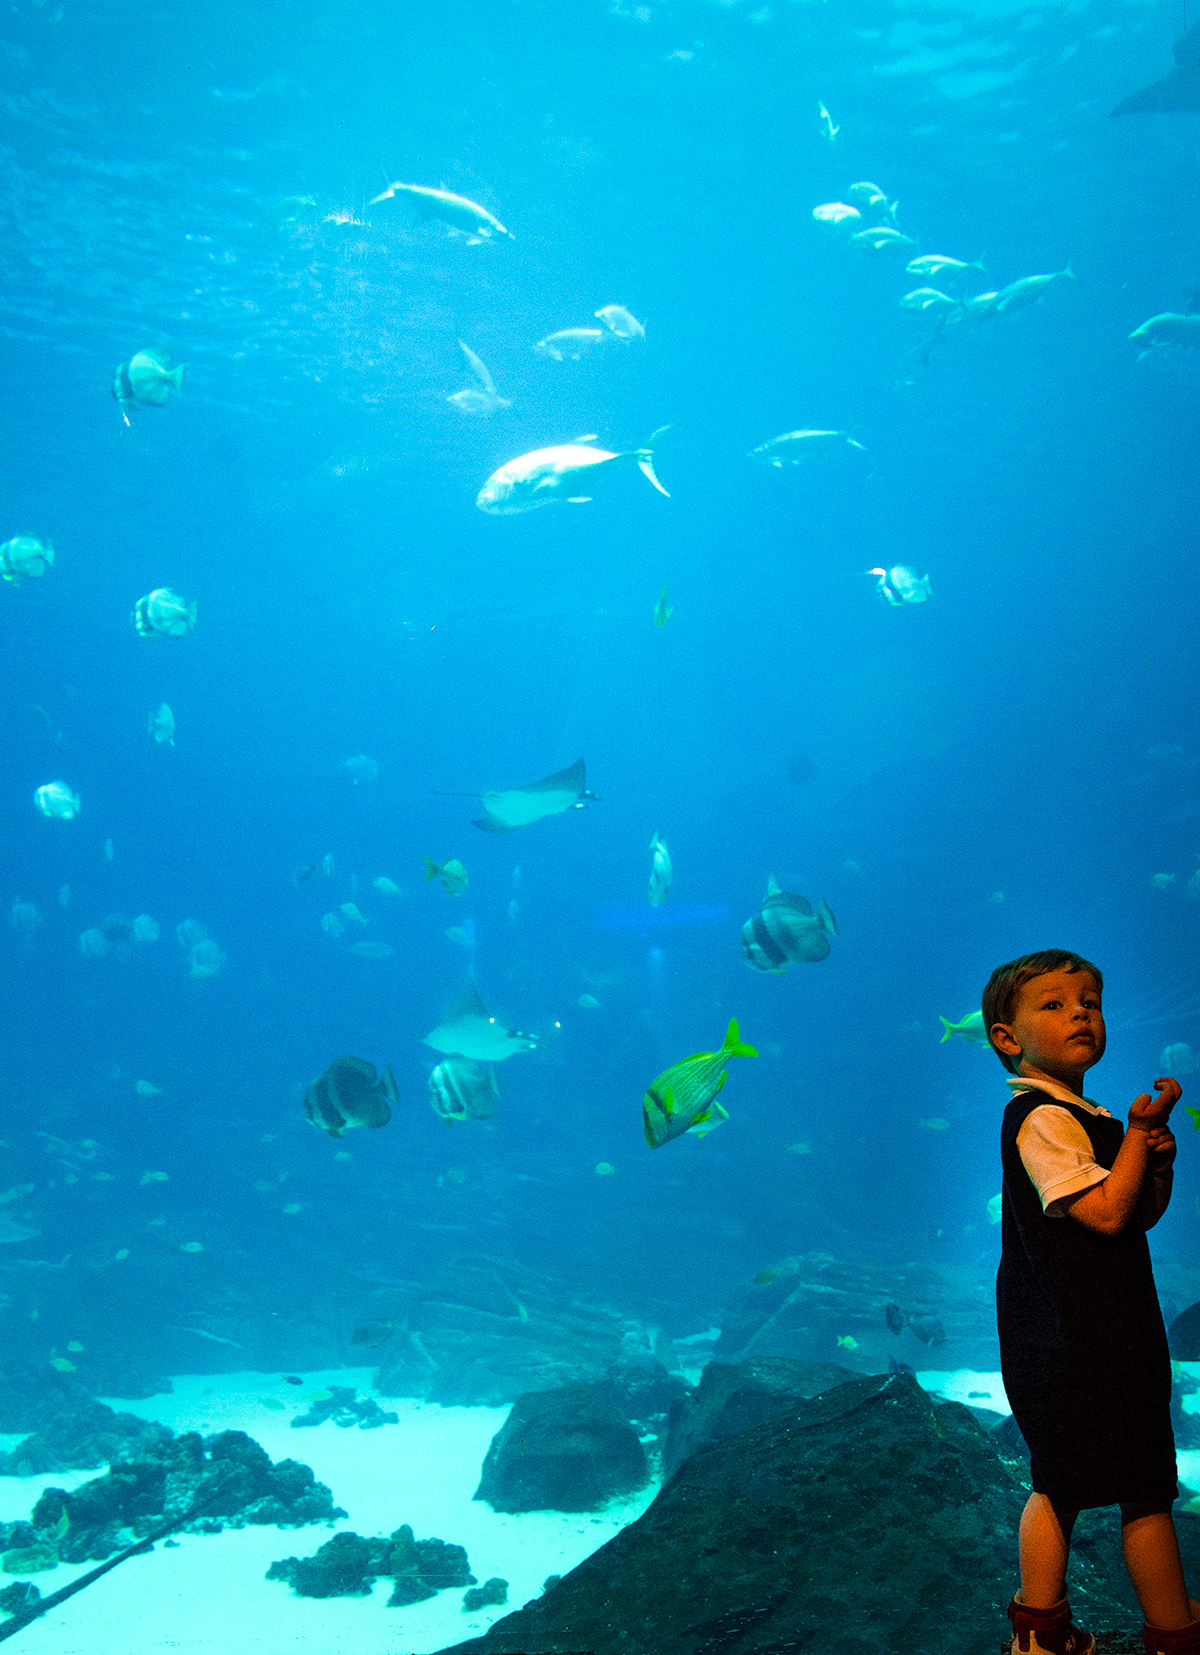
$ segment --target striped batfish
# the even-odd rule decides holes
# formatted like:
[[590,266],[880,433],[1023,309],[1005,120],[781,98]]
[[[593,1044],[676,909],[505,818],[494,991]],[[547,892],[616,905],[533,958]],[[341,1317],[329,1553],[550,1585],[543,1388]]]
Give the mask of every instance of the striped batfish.
[[499,1090],[493,1064],[462,1058],[451,1058],[437,1065],[430,1074],[428,1088],[431,1105],[437,1114],[447,1120],[486,1119],[492,1115]]
[[821,898],[815,911],[805,897],[782,891],[773,875],[768,882],[767,893],[759,909],[741,929],[741,947],[748,965],[757,970],[783,973],[789,964],[824,960],[830,952],[830,938],[837,935],[836,921],[827,903]]
[[737,1020],[731,1018],[723,1045],[717,1052],[701,1052],[680,1060],[652,1082],[643,1099],[644,1133],[649,1147],[654,1148],[687,1132],[702,1135],[729,1117],[717,1098],[726,1081],[728,1059],[734,1055],[758,1055],[757,1050],[741,1041]]

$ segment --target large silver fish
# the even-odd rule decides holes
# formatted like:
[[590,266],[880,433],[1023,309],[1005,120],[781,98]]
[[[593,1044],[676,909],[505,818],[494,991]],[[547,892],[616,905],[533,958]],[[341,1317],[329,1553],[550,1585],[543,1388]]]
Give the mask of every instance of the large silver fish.
[[431,1105],[437,1114],[447,1120],[486,1119],[493,1115],[495,1102],[500,1094],[493,1065],[464,1058],[448,1058],[434,1068],[429,1077],[428,1088]]
[[304,1113],[313,1125],[335,1138],[340,1138],[347,1129],[357,1127],[381,1127],[389,1122],[392,1104],[397,1103],[397,1088],[390,1065],[378,1078],[374,1064],[353,1056],[343,1056],[336,1059],[322,1075],[307,1088],[303,1101]]
[[472,1059],[481,1063],[500,1062],[517,1053],[536,1048],[539,1043],[536,1037],[506,1028],[488,1013],[479,996],[473,980],[469,978],[439,1024],[424,1037],[424,1043],[447,1056]]
[[422,217],[439,219],[448,224],[454,232],[465,235],[470,246],[497,236],[512,239],[510,232],[486,209],[469,199],[446,190],[395,181],[367,204],[372,206],[398,195],[405,195]]
[[768,882],[766,895],[759,909],[741,929],[741,948],[747,963],[754,969],[782,974],[789,964],[824,960],[830,952],[830,938],[837,935],[836,921],[827,903],[822,898],[815,913],[805,897],[782,891],[773,875]]
[[578,808],[596,800],[596,796],[587,790],[585,764],[581,758],[572,766],[520,788],[503,791],[491,791],[478,795],[486,816],[473,821],[474,826],[493,833],[504,833],[531,824],[551,815]]
[[843,443],[865,452],[864,446],[843,430],[801,429],[784,433],[769,440],[750,451],[748,457],[778,469],[786,465],[800,465],[815,455]]
[[589,503],[592,497],[589,491],[613,468],[632,461],[652,485],[664,496],[670,497],[654,472],[653,455],[657,443],[670,427],[664,426],[655,431],[640,448],[616,453],[592,446],[594,436],[581,437],[570,443],[535,450],[515,458],[492,473],[478,493],[476,507],[492,515],[511,515],[527,512],[552,503]]
[[672,881],[672,865],[668,847],[656,831],[652,837],[650,848],[652,856],[652,864],[647,896],[651,905],[658,906],[663,902],[669,892]]

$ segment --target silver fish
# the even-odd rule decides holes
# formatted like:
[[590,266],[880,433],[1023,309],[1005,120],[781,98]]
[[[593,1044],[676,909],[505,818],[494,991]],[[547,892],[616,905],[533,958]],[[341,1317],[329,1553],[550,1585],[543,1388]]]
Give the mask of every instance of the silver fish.
[[1019,279],[998,291],[992,309],[995,314],[1006,315],[1028,307],[1039,301],[1050,287],[1063,278],[1076,279],[1069,261],[1062,271]]
[[521,455],[497,469],[486,481],[475,500],[478,508],[492,515],[514,515],[558,502],[589,503],[591,495],[580,492],[598,482],[611,468],[633,461],[655,489],[666,497],[668,493],[655,474],[653,460],[655,446],[670,427],[662,427],[655,431],[640,448],[616,453],[593,447],[594,437],[582,437],[571,443],[544,448]]
[[645,338],[645,324],[640,322],[623,305],[611,304],[601,308],[594,313],[597,318],[612,336],[626,343]]
[[458,343],[470,369],[478,382],[477,386],[468,387],[448,396],[447,400],[464,413],[479,417],[488,417],[498,409],[511,407],[511,402],[497,393],[490,373],[478,355],[460,339]]
[[181,391],[184,371],[183,366],[173,367],[170,353],[160,349],[147,348],[138,352],[116,369],[111,390],[128,422],[127,410],[164,405],[172,393]]
[[670,855],[666,844],[656,831],[652,837],[650,844],[652,863],[648,892],[648,900],[652,906],[659,906],[665,899],[672,883],[672,867]]
[[845,431],[835,430],[804,429],[784,433],[767,441],[750,451],[748,457],[778,469],[786,465],[799,465],[818,453],[827,451],[841,442],[865,452],[864,446]]
[[470,246],[495,237],[513,239],[510,232],[486,209],[467,198],[446,190],[395,181],[367,204],[373,206],[400,194],[408,199],[422,217],[439,219],[448,224],[455,233],[465,235]]
[[600,329],[581,327],[563,329],[549,335],[538,341],[533,347],[535,354],[554,361],[579,360],[590,350],[604,340],[606,334]]

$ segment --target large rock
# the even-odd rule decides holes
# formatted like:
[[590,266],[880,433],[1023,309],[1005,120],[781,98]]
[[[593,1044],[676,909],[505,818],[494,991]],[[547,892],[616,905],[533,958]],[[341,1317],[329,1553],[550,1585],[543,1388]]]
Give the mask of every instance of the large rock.
[[597,1511],[614,1497],[636,1492],[649,1482],[649,1468],[642,1443],[603,1386],[572,1385],[519,1396],[504,1424],[490,1443],[474,1498],[485,1501],[497,1511],[512,1513],[538,1510]]
[[[813,1253],[780,1260],[735,1294],[722,1318],[722,1333],[712,1354],[717,1361],[736,1363],[773,1356],[810,1361],[842,1361],[861,1372],[881,1372],[893,1358],[914,1368],[969,1368],[990,1372],[999,1368],[994,1285],[973,1271],[944,1266],[911,1264],[889,1267]],[[889,1303],[900,1309],[899,1332],[892,1331],[888,1318]],[[944,1343],[929,1343],[940,1334]]]
[[766,1422],[793,1408],[797,1401],[811,1398],[857,1376],[851,1371],[833,1363],[808,1363],[781,1358],[730,1365],[711,1361],[703,1371],[698,1388],[672,1407],[663,1458],[663,1477],[670,1477],[682,1462],[700,1448]]
[[347,1516],[308,1466],[290,1458],[275,1463],[255,1440],[240,1431],[226,1431],[203,1439],[194,1432],[174,1437],[165,1426],[167,1438],[147,1445],[137,1459],[113,1465],[106,1475],[92,1479],[71,1492],[53,1486],[42,1491],[27,1523],[0,1524],[0,1548],[52,1543],[63,1563],[105,1559],[128,1543],[129,1529],[136,1537],[204,1500],[203,1512],[185,1526],[191,1532],[218,1533],[222,1528],[255,1525],[301,1526]]
[[7,1454],[0,1453],[0,1475],[20,1477],[79,1469],[90,1469],[132,1457],[154,1444],[169,1441],[173,1434],[169,1428],[127,1413],[117,1413],[105,1404],[93,1401],[53,1419]]
[[57,1371],[47,1365],[19,1359],[8,1362],[0,1370],[0,1433],[35,1432],[50,1424],[53,1419],[64,1412],[84,1406],[93,1400],[90,1391],[72,1374]]
[[[854,1379],[762,1425],[701,1450],[686,1460],[645,1513],[538,1599],[499,1621],[482,1637],[454,1646],[454,1655],[515,1655],[587,1650],[593,1655],[783,1655],[994,1655],[1008,1628],[1005,1612],[1016,1583],[1017,1523],[1027,1490],[1000,1459],[969,1410],[956,1404],[935,1405],[904,1373]],[[1120,1607],[1090,1564],[1082,1559],[1072,1572],[1072,1600],[1083,1623],[1102,1626],[1122,1619]]]
[[403,1323],[387,1346],[381,1347],[377,1389],[387,1396],[417,1396],[442,1405],[504,1405],[525,1392],[602,1379],[645,1330],[609,1306],[584,1300],[573,1289],[514,1262],[469,1254],[448,1262],[429,1285],[415,1292],[398,1319]]

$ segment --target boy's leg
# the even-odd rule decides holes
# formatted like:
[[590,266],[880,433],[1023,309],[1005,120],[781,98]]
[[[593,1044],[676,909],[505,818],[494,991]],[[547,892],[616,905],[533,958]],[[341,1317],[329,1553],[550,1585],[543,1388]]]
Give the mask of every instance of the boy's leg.
[[1029,1497],[1020,1521],[1019,1546],[1022,1603],[1032,1607],[1047,1608],[1060,1602],[1064,1596],[1070,1540],[1076,1513],[1056,1510],[1047,1496],[1035,1493]]
[[1200,1606],[1188,1598],[1176,1534],[1169,1509],[1123,1505],[1121,1509],[1121,1535],[1124,1560],[1147,1624],[1165,1630],[1179,1630],[1200,1619]]

